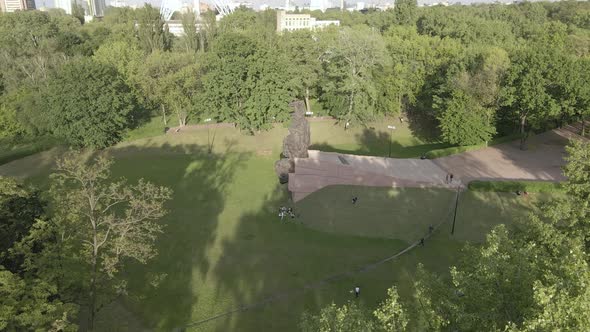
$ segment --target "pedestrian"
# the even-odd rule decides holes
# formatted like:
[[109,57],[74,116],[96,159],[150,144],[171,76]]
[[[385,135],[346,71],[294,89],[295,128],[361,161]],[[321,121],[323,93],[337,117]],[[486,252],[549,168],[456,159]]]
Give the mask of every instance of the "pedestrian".
[[421,246],[424,246],[424,238],[421,238],[420,243]]
[[356,299],[357,298],[358,298],[360,294],[360,287],[356,286],[354,289]]
[[359,198],[355,196],[355,197],[352,198],[352,203],[353,205],[356,204],[356,203],[358,199]]
[[451,173],[449,177],[450,177],[450,183],[454,182],[453,181],[454,175]]
[[429,233],[432,233],[434,229],[434,228],[431,224],[429,227]]

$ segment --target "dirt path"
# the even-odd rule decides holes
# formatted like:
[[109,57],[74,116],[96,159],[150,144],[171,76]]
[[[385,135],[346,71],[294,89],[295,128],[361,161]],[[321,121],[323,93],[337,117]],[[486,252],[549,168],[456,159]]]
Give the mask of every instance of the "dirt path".
[[[314,151],[310,151],[309,158],[295,160],[295,173],[290,174],[289,187],[294,201],[300,200],[313,192],[330,185],[344,184],[350,185],[397,187],[446,187],[455,188],[476,179],[495,180],[521,180],[562,181],[566,179],[562,172],[566,155],[565,146],[571,137],[581,138],[566,129],[559,129],[531,137],[528,141],[528,151],[519,150],[519,141],[515,141],[477,150],[432,160],[402,159],[362,156]],[[453,183],[447,183],[446,176],[451,173],[455,176]]]
[[519,147],[519,141],[515,141],[477,150],[432,160],[446,172],[453,174],[465,183],[475,179],[498,180],[528,180],[561,181],[566,180],[561,168],[566,164],[564,159],[566,155],[565,146],[568,140],[567,133],[557,130],[537,135],[530,138],[528,144],[528,150],[522,151]]

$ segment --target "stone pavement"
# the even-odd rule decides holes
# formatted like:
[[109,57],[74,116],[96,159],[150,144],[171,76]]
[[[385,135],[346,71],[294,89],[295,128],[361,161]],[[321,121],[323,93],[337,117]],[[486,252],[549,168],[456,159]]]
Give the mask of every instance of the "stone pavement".
[[[351,155],[310,150],[308,159],[295,158],[295,173],[289,174],[289,187],[294,201],[298,201],[313,192],[327,186],[340,184],[351,185],[396,187],[444,187],[455,188],[476,179],[489,180],[521,180],[564,181],[565,177],[562,172],[566,154],[565,146],[570,138],[582,138],[565,127],[530,137],[528,141],[528,150],[519,150],[519,140],[485,148],[431,160],[389,158]],[[450,184],[446,183],[446,174],[454,174],[454,181]]]

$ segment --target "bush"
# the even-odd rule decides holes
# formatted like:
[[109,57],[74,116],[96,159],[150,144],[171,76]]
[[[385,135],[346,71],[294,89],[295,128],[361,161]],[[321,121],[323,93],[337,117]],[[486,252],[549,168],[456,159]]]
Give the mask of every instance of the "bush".
[[425,155],[427,159],[433,159],[451,155],[455,154],[479,149],[484,148],[488,146],[495,145],[507,142],[512,141],[520,137],[519,133],[506,136],[501,137],[491,140],[488,144],[484,143],[474,145],[462,146],[458,146],[441,149],[437,149],[429,151]]
[[469,183],[468,188],[473,191],[500,192],[514,192],[518,191],[525,192],[543,192],[550,193],[563,191],[562,183],[542,181],[481,181],[477,180]]

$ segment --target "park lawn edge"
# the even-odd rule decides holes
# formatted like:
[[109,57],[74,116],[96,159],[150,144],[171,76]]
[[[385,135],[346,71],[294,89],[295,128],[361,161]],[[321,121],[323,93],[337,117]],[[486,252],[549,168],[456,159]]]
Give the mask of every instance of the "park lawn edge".
[[468,189],[472,191],[489,192],[516,192],[518,191],[552,193],[560,193],[564,191],[563,185],[561,182],[539,181],[525,180],[503,181],[495,181],[473,180],[468,185]]

